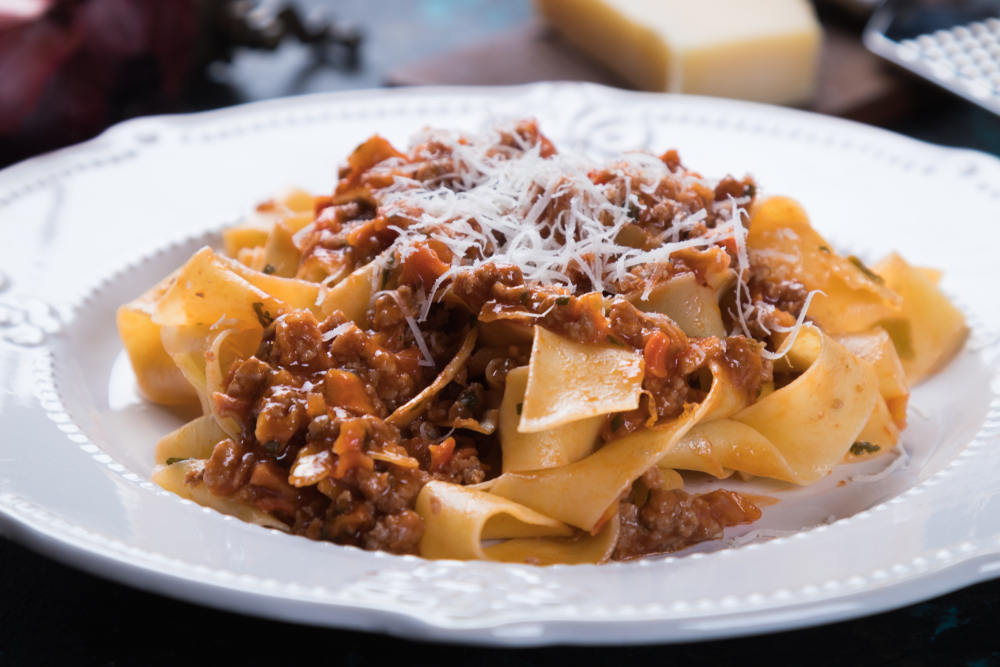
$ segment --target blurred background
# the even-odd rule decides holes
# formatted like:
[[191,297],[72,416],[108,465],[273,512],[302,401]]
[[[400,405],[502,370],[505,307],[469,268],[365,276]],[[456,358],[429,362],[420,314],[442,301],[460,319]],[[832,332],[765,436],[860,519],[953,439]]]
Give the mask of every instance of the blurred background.
[[[291,95],[401,85],[502,85],[544,80],[585,80],[621,87],[700,92],[687,83],[641,81],[597,40],[577,38],[592,29],[605,30],[610,17],[587,14],[587,7],[644,5],[633,1],[505,0],[0,0],[0,166],[92,137],[110,124],[139,115],[196,111]],[[990,109],[1000,109],[995,92],[1000,90],[1000,22],[990,23],[1000,8],[987,0],[895,2],[877,8],[873,0],[770,0],[745,0],[748,5],[773,6],[777,27],[798,40],[809,26],[786,25],[789,7],[804,6],[819,26],[815,64],[806,45],[806,73],[767,76],[807,76],[810,95],[796,99],[763,96],[762,101],[783,102],[822,113],[879,125],[937,143],[973,147],[1000,154],[1000,124]],[[710,14],[727,3],[716,1],[688,4]],[[672,21],[719,21],[718,15],[667,17]],[[709,93],[746,98],[746,92],[721,86]],[[634,20],[657,30],[657,16],[640,16]],[[664,0],[664,13],[682,3]]]

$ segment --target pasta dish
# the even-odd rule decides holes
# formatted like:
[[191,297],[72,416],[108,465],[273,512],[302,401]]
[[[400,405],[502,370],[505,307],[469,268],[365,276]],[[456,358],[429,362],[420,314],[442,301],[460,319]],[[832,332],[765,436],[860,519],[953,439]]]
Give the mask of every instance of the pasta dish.
[[118,327],[143,394],[157,403],[199,405],[203,415],[159,440],[153,480],[169,491],[242,520],[318,540],[428,558],[477,559],[538,564],[599,563],[673,551],[722,536],[724,529],[761,518],[753,498],[723,488],[702,495],[684,492],[685,476],[765,477],[808,486],[841,465],[891,451],[905,426],[910,386],[936,372],[962,347],[967,330],[962,315],[938,290],[939,272],[910,265],[895,253],[870,266],[855,256],[842,256],[811,226],[803,208],[789,198],[763,195],[751,177],[710,180],[682,165],[677,153],[628,152],[607,163],[559,152],[531,120],[504,124],[479,135],[425,129],[403,153],[378,134],[348,156],[332,195],[314,196],[297,190],[261,205],[246,221],[223,232],[224,249],[202,248],[170,276],[118,312]]

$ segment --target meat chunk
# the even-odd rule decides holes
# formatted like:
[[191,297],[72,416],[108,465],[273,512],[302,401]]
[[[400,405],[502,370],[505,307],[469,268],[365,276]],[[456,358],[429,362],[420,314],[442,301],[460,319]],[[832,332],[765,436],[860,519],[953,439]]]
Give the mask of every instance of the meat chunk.
[[737,493],[720,489],[704,495],[692,495],[679,490],[661,489],[659,475],[655,467],[642,478],[649,491],[648,499],[639,506],[631,499],[620,504],[621,534],[613,555],[615,560],[624,560],[645,555],[675,551],[703,541],[722,538],[724,528],[756,521],[761,515],[760,510]]

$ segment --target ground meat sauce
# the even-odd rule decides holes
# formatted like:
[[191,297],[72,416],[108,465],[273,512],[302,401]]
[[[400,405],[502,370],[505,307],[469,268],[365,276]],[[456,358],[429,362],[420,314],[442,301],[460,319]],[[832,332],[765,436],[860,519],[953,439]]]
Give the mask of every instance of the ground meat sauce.
[[[282,315],[267,326],[256,355],[232,363],[220,392],[212,397],[217,415],[232,417],[241,429],[239,438],[220,441],[198,480],[211,491],[268,512],[309,538],[402,554],[416,554],[424,526],[413,506],[420,491],[431,479],[466,485],[482,482],[500,471],[498,436],[453,426],[482,420],[500,405],[508,371],[530,362],[530,342],[478,348],[454,380],[428,402],[415,422],[396,427],[386,419],[430,384],[454,356],[470,328],[503,320],[527,342],[536,325],[583,344],[616,346],[642,353],[646,365],[640,409],[607,417],[600,434],[606,441],[678,417],[688,405],[703,401],[711,387],[710,367],[726,373],[737,389],[754,398],[771,378],[771,364],[761,357],[768,321],[787,323],[803,307],[803,286],[772,282],[761,270],[752,273],[751,297],[770,309],[748,337],[690,338],[667,316],[639,311],[631,302],[650,287],[688,272],[707,286],[737,260],[731,239],[706,248],[682,249],[663,261],[637,266],[615,284],[617,294],[595,291],[588,273],[574,263],[564,268],[573,285],[528,285],[518,266],[487,262],[473,248],[462,258],[474,266],[454,272],[443,286],[439,280],[456,261],[452,247],[431,236],[387,253],[400,234],[422,212],[398,207],[388,212],[379,206],[387,192],[416,187],[465,188],[454,147],[430,137],[405,156],[376,136],[351,155],[333,195],[317,199],[317,219],[296,236],[302,256],[297,278],[333,284],[381,256],[385,257],[364,322],[355,325],[337,310],[321,323],[306,310]],[[589,173],[589,179],[618,207],[630,202],[630,222],[622,227],[616,242],[643,251],[702,235],[731,218],[734,205],[751,206],[757,189],[751,179],[725,178],[711,189],[684,169],[675,151],[660,156],[666,175],[655,188],[644,187],[623,163]],[[613,558],[622,559],[675,550],[722,535],[723,528],[755,520],[761,513],[740,495],[722,490],[698,497],[663,488],[654,467],[618,505],[623,529]],[[556,151],[528,120],[501,134],[489,154],[500,159],[514,158],[540,143],[542,158]],[[569,205],[569,194],[556,193],[541,214],[543,235],[562,234],[556,222]],[[413,318],[429,297],[434,303],[420,320],[418,341]],[[697,223],[679,224],[693,215]]]
[[753,522],[760,518],[761,511],[737,493],[720,489],[704,495],[693,495],[677,490],[662,489],[659,473],[655,467],[644,475],[636,485],[643,493],[632,492],[628,498],[620,503],[621,535],[612,557],[616,560],[625,560],[645,555],[675,551],[703,541],[722,538],[724,528]]

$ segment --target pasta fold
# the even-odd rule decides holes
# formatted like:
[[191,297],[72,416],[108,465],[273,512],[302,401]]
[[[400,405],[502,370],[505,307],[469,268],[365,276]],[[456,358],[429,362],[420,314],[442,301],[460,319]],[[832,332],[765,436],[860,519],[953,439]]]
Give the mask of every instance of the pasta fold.
[[[657,463],[664,468],[700,470],[721,478],[724,468],[801,484],[811,483],[825,475],[842,460],[871,421],[872,438],[888,443],[895,427],[884,401],[878,393],[878,377],[873,365],[858,358],[815,327],[808,325],[802,328],[788,355],[789,365],[804,372],[789,384],[777,390],[722,422],[698,425]],[[880,410],[873,422],[872,415],[876,409]]]
[[628,299],[637,309],[647,312],[655,312],[667,315],[677,324],[686,335],[694,337],[705,337],[714,336],[725,339],[727,333],[718,303],[719,296],[734,283],[735,275],[732,270],[726,269],[709,276],[704,285],[693,272],[682,273],[654,286],[645,300],[640,293],[632,296]]
[[920,269],[910,265],[898,255],[894,253],[876,265],[875,270],[882,275],[888,286],[902,295],[903,302],[902,311],[894,317],[878,322],[892,338],[897,350],[909,384],[913,385],[941,369],[961,348],[968,334],[968,329],[962,314],[944,295],[933,280]]
[[489,559],[481,546],[481,540],[513,538],[548,537],[554,536],[567,537],[573,534],[572,529],[560,522],[509,500],[480,490],[444,482],[432,481],[425,485],[417,499],[416,510],[423,520],[425,528],[420,543],[420,555],[429,558],[448,558],[462,560]]
[[528,367],[519,367],[508,372],[500,413],[498,429],[502,451],[503,472],[510,472],[558,467],[583,459],[594,451],[599,441],[599,431],[606,416],[598,415],[581,419],[559,426],[530,433],[522,433],[517,429],[520,421],[519,406],[523,405],[528,379]]
[[155,460],[157,464],[165,464],[170,459],[206,459],[210,458],[215,445],[231,436],[221,428],[212,415],[206,415],[193,420],[176,430],[164,436],[158,441],[155,452]]
[[193,501],[202,506],[214,509],[220,513],[233,516],[245,522],[289,532],[289,527],[284,523],[264,512],[250,505],[239,503],[235,499],[225,496],[218,496],[210,492],[205,483],[189,484],[186,480],[195,477],[204,471],[205,460],[192,459],[158,467],[152,476],[151,481],[183,498]]
[[589,417],[636,409],[639,405],[644,374],[644,362],[641,354],[615,344],[597,345],[585,345],[571,341],[541,327],[535,327],[534,338],[526,390],[518,430],[523,433],[539,432]]

